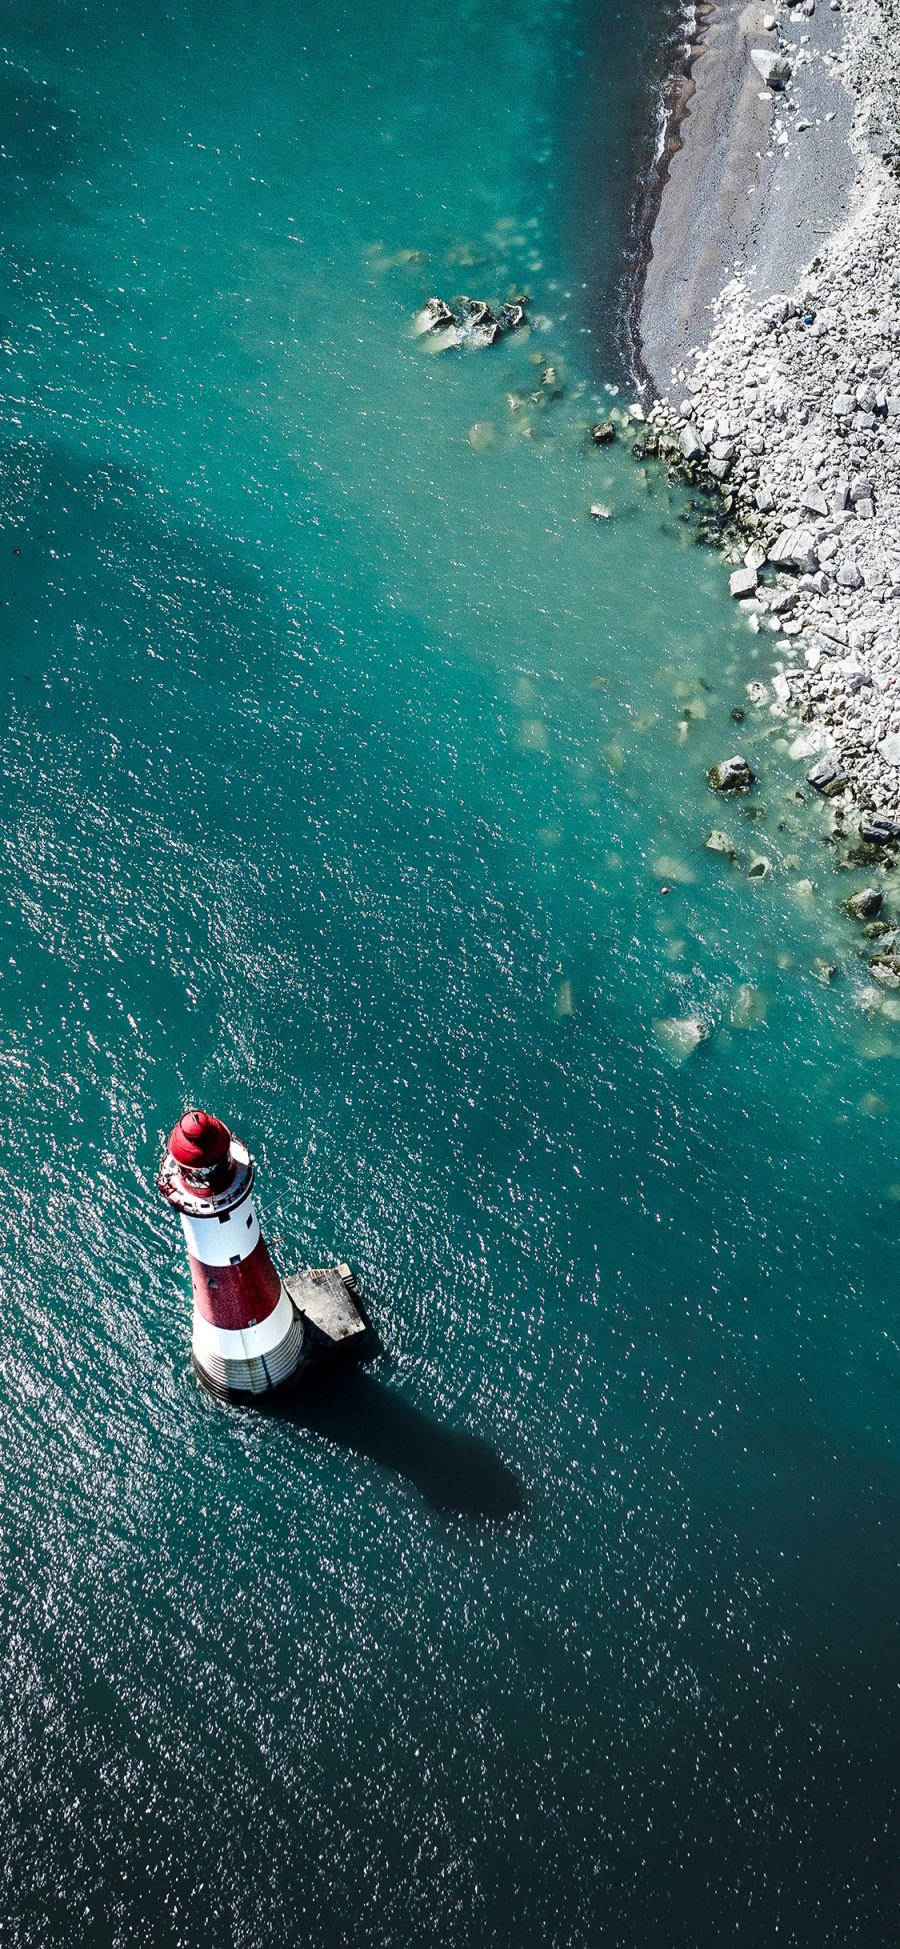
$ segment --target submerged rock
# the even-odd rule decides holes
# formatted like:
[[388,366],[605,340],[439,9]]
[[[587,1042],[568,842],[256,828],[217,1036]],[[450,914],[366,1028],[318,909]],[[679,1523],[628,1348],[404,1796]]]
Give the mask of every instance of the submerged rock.
[[697,1016],[660,1018],[653,1025],[653,1033],[658,1044],[674,1063],[680,1065],[704,1042],[708,1040],[711,1032],[709,1024]]
[[499,342],[503,334],[497,321],[493,320],[488,323],[471,328],[461,327],[459,335],[461,343],[470,349],[475,349],[491,346]]
[[740,793],[749,792],[755,783],[755,776],[745,758],[737,755],[714,766],[707,774],[709,784],[715,791]]
[[652,870],[658,879],[678,885],[686,885],[693,884],[696,876],[688,864],[674,856],[661,855],[654,860]]
[[737,864],[739,860],[739,855],[727,834],[717,829],[712,829],[704,842],[705,849],[724,856],[733,864]]
[[734,1027],[743,1030],[751,1029],[761,1026],[765,1022],[767,1010],[767,996],[750,984],[744,984],[736,990],[731,1009],[731,1018]]

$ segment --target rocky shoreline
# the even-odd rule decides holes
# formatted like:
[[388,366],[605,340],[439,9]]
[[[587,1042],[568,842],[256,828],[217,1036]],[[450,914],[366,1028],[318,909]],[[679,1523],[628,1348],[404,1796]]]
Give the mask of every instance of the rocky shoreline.
[[[687,286],[667,260],[665,230],[654,233],[657,277],[645,281],[639,329],[654,336],[653,391],[643,451],[658,453],[690,480],[725,495],[725,549],[734,566],[730,586],[752,629],[773,631],[773,673],[766,698],[777,711],[805,720],[810,784],[861,817],[863,836],[876,846],[900,838],[900,101],[900,4],[892,0],[801,0],[800,5],[764,8],[753,1],[730,38],[729,59],[746,62],[725,139],[747,156],[748,115],[767,118],[744,197],[764,205],[737,254],[728,234],[731,273],[698,314],[686,315],[694,338],[686,356],[665,371],[659,360],[668,305],[677,359]],[[695,96],[681,136],[688,183],[692,144],[703,142],[704,62],[695,66]],[[823,181],[823,208],[838,206],[841,168],[847,171],[847,215],[828,235],[815,235],[815,180]],[[840,146],[826,187],[823,170],[829,142]],[[816,7],[832,16],[814,35]],[[792,272],[776,290],[772,271]],[[848,101],[847,126],[835,102]]]

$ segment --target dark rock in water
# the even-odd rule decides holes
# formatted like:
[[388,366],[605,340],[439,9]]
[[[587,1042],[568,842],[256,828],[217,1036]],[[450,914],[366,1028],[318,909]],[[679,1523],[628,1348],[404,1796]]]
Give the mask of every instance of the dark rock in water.
[[458,300],[460,313],[459,322],[460,341],[472,347],[480,348],[496,344],[503,335],[503,330],[489,304],[483,300],[474,300],[464,296]]
[[457,322],[455,315],[441,297],[431,297],[416,318],[415,329],[418,334],[443,331],[455,326]]
[[746,759],[740,756],[735,756],[714,766],[707,774],[708,781],[713,790],[724,792],[749,792],[755,783],[755,777]]
[[815,763],[807,774],[807,782],[823,796],[830,797],[843,789],[847,783],[847,776],[839,760],[834,755],[825,755]]
[[439,297],[430,298],[414,320],[414,335],[456,333],[446,343],[479,347],[493,345],[508,331],[517,330],[525,321],[524,302],[514,301],[502,305],[497,316],[486,301],[462,296],[455,301],[459,310],[454,311]]
[[895,843],[900,839],[900,821],[886,814],[876,812],[861,820],[859,829],[862,840],[869,845],[884,846]]
[[594,424],[590,430],[592,442],[597,445],[604,445],[612,442],[617,438],[616,428],[614,422],[608,420]]
[[465,327],[472,330],[495,323],[494,313],[486,302],[482,300],[475,300],[463,296],[458,299],[460,323]]
[[852,918],[865,921],[873,920],[881,911],[883,897],[881,891],[874,887],[867,887],[852,895],[844,903],[845,909]]
[[737,724],[744,722],[745,716],[744,708],[738,706],[733,708],[730,713],[731,721]]

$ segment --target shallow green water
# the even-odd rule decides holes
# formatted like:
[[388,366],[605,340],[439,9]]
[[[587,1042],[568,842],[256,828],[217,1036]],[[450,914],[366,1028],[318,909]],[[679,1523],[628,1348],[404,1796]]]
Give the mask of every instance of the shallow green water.
[[[772,675],[774,646],[735,618],[717,562],[690,544],[679,497],[618,448],[588,452],[584,428],[614,401],[617,281],[661,14],[581,16],[573,4],[378,10],[351,1],[329,12],[51,7],[10,29],[4,99],[5,289],[2,1050],[7,1224],[3,1352],[4,1938],[12,1943],[421,1945],[882,1944],[895,1939],[897,1706],[896,1195],[897,1023],[870,1008],[839,878],[773,720],[729,721],[749,679]],[[179,1244],[151,1184],[165,1130],[193,1098],[232,1120],[257,1151],[268,1231],[284,1266],[344,1253],[356,1264],[387,1351],[367,1376],[270,1419],[222,1411],[198,1393],[187,1364],[189,1301]],[[432,359],[407,334],[430,290],[497,295],[524,284],[539,324],[485,356]],[[761,775],[754,802],[723,808],[708,797],[703,771],[739,741]],[[662,1023],[698,1012],[715,1033],[681,1065]],[[734,871],[701,846],[711,823],[727,827],[742,858]],[[544,358],[565,395],[535,406]],[[841,966],[832,988],[815,979],[816,955]]]

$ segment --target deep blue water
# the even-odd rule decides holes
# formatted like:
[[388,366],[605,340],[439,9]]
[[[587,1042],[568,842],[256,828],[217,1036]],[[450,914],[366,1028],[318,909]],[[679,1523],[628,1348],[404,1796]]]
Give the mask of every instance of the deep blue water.
[[[439,8],[141,8],[53,0],[7,21],[0,167],[6,210],[1,576],[4,657],[2,1030],[6,1312],[2,1343],[3,1939],[13,1945],[548,1945],[886,1945],[897,1940],[898,1342],[895,1289],[899,1008],[872,989],[838,901],[860,880],[837,872],[785,726],[741,706],[777,652],[733,613],[720,563],[693,545],[679,494],[616,447],[591,450],[587,424],[633,396],[619,362],[618,286],[669,11],[526,0]],[[189,1292],[178,1237],[151,1184],[165,1132],[189,1099],[229,1119],[256,1151],[267,1232],[283,1268],[344,1254],[356,1265],[386,1352],[365,1374],[267,1417],[222,1410],[198,1391],[188,1364]],[[408,325],[432,290],[499,296],[529,291],[533,329],[484,355],[429,358]],[[707,794],[705,768],[740,742],[761,777],[754,800],[724,808]],[[670,1024],[699,1013],[714,1032],[682,1063]],[[713,822],[735,840],[738,868],[702,847]]]

